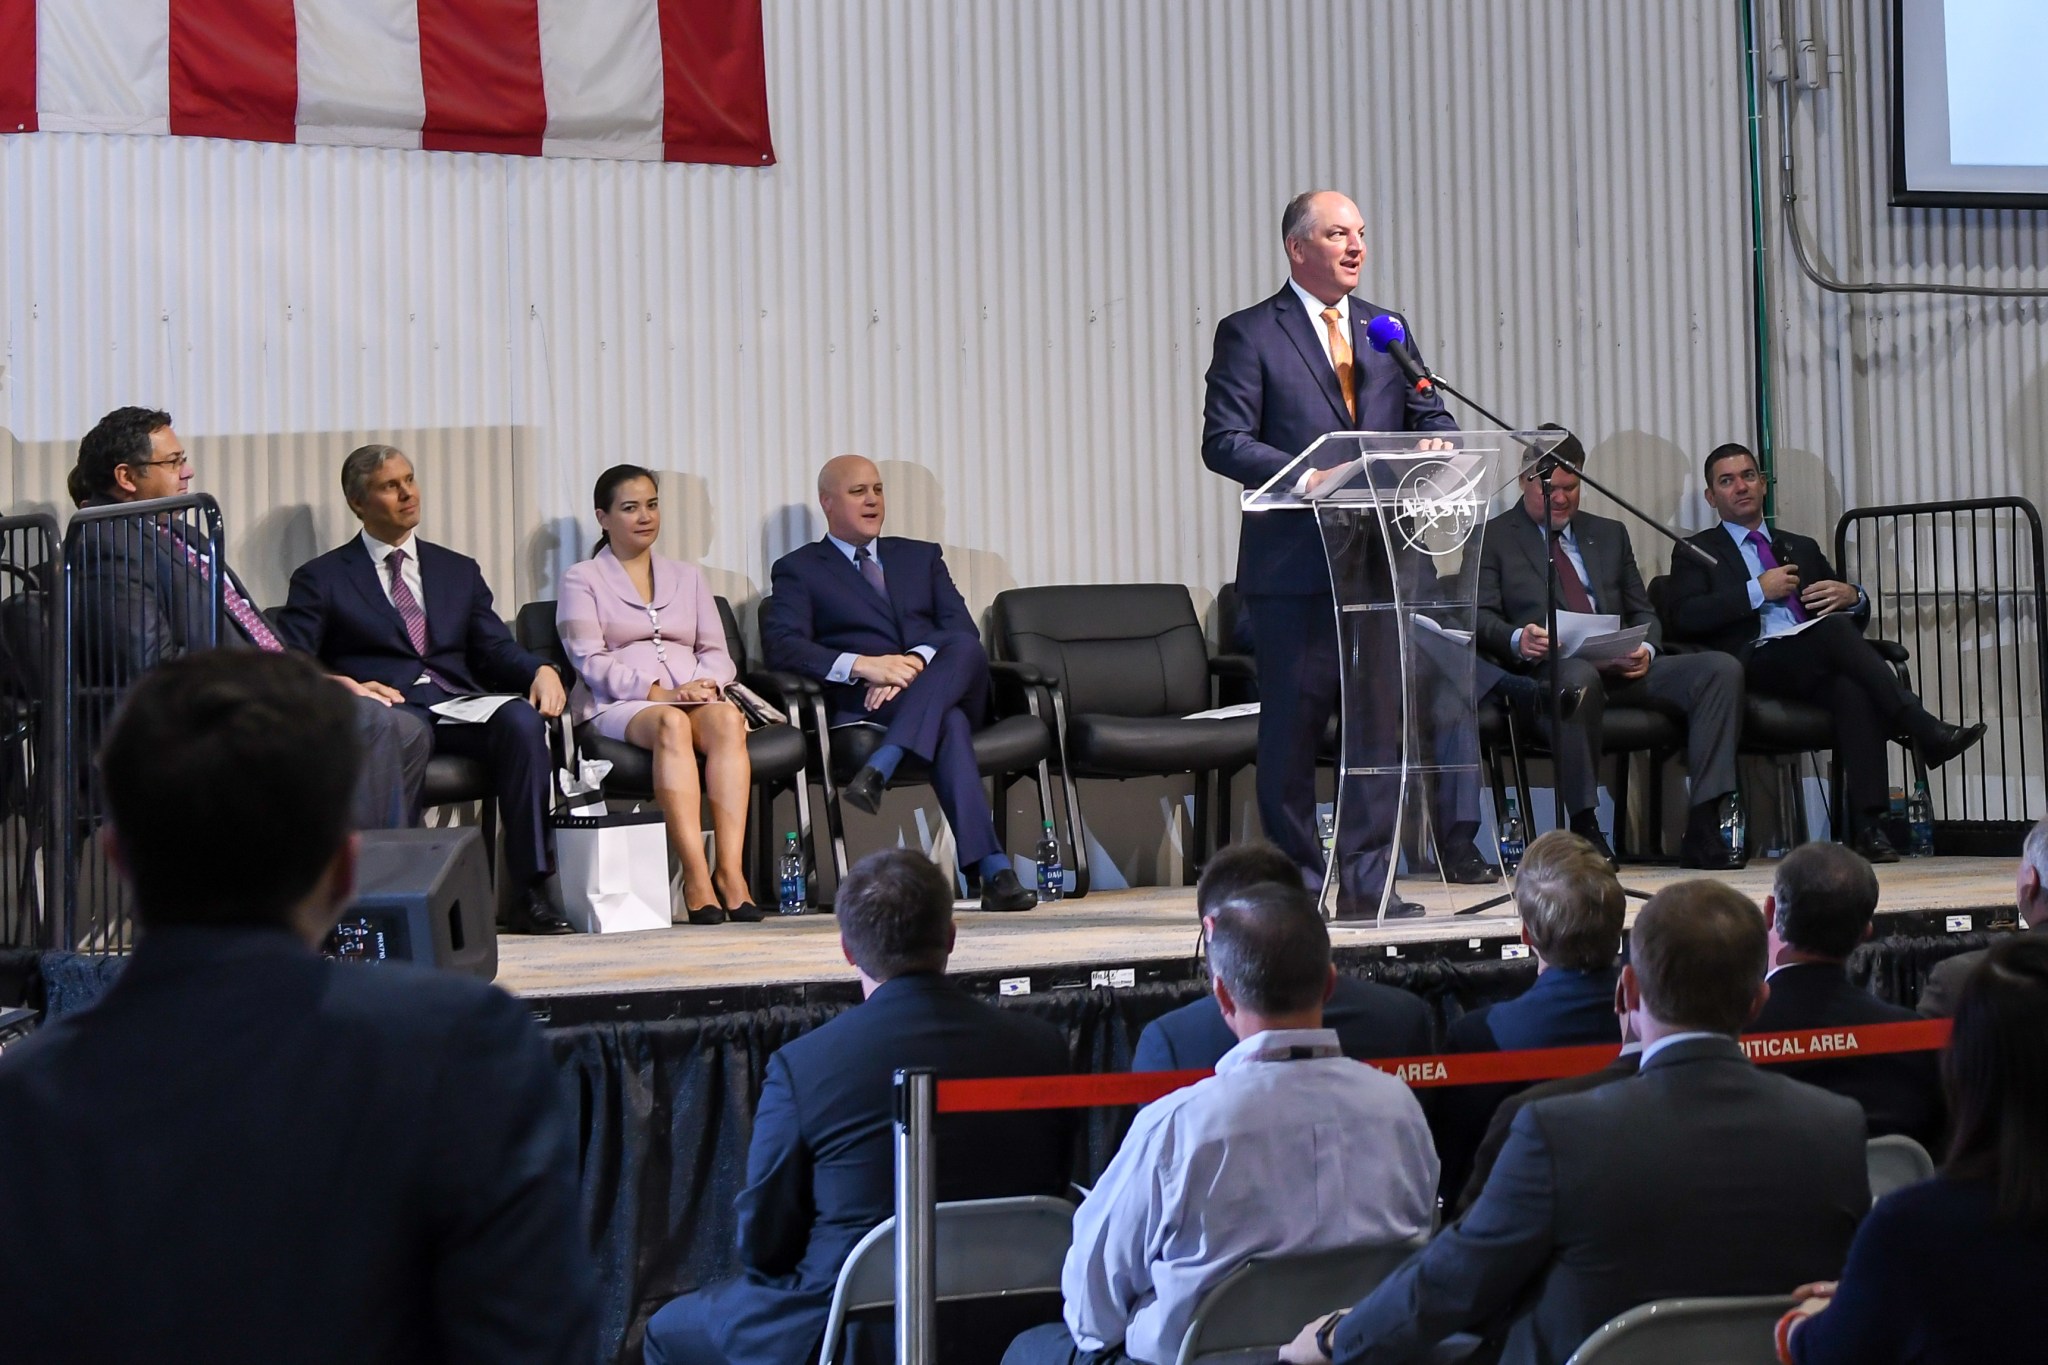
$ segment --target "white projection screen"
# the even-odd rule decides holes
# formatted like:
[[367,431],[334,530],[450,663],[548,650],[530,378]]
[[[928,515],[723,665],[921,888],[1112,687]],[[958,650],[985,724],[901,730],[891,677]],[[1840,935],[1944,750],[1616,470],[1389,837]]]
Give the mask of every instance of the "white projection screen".
[[1892,203],[1902,205],[1972,205],[1994,207],[2048,207],[2048,0],[1895,0]]

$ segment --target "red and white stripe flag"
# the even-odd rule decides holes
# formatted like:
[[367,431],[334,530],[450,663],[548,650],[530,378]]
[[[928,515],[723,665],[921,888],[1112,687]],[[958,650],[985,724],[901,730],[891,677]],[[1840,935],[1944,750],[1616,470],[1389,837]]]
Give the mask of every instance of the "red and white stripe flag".
[[762,165],[774,162],[769,135],[760,0],[89,0],[0,0],[0,132],[61,131],[208,136],[299,143]]

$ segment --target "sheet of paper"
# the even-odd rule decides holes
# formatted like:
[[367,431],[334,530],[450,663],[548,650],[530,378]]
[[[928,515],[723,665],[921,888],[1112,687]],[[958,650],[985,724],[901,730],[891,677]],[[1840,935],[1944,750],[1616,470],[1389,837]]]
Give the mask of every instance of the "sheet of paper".
[[1633,654],[1647,639],[1648,625],[1584,637],[1570,656],[1593,662],[1601,662],[1625,658]]
[[1613,633],[1620,629],[1620,617],[1614,614],[1584,613],[1561,610],[1557,613],[1558,645],[1563,657],[1577,657],[1585,641],[1593,637]]
[[1792,637],[1809,629],[1825,620],[1827,616],[1812,616],[1805,621],[1759,640],[1758,644],[1765,644],[1773,641]]
[[502,706],[519,698],[509,694],[492,694],[453,698],[428,708],[434,714],[446,720],[458,723],[484,723]]
[[1461,645],[1469,645],[1473,637],[1473,631],[1446,627],[1425,613],[1417,612],[1411,617],[1416,625],[1432,633]]
[[1260,702],[1251,702],[1211,709],[1184,716],[1183,719],[1225,719],[1246,716],[1254,716],[1260,713]]

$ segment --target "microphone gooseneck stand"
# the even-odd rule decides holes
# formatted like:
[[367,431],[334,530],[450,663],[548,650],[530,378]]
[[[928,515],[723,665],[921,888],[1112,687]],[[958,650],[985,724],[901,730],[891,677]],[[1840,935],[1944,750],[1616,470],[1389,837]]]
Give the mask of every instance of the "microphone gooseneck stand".
[[[1713,568],[1713,557],[1575,466],[1517,437],[1531,458],[1517,473],[1517,481],[1533,472],[1539,480],[1543,497],[1544,516],[1541,525],[1546,547],[1545,622],[1548,644],[1543,668],[1551,730],[1553,802],[1560,827],[1568,827],[1560,769],[1555,752],[1562,735],[1562,688],[1559,681],[1557,548],[1562,530],[1551,515],[1552,473],[1563,463],[1586,485],[1592,487],[1673,543],[1678,550]],[[1442,390],[1471,408],[1502,431],[1513,433],[1518,429],[1439,376],[1422,369],[1426,386]],[[1511,890],[1457,911],[1461,915],[1478,914],[1512,900]],[[1649,900],[1649,892],[1623,885],[1626,897]],[[1617,811],[1617,827],[1627,814]]]

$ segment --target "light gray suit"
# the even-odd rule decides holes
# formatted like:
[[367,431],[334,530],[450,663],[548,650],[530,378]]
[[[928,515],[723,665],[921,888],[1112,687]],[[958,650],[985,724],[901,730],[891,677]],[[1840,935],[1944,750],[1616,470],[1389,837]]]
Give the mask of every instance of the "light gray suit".
[[[1692,803],[1697,804],[1734,791],[1743,691],[1743,667],[1730,656],[1711,652],[1675,654],[1663,650],[1661,625],[1647,593],[1626,529],[1620,522],[1579,511],[1571,520],[1571,529],[1586,568],[1594,610],[1620,616],[1624,627],[1648,626],[1647,641],[1657,652],[1647,675],[1631,683],[1605,678],[1591,664],[1573,658],[1561,661],[1558,678],[1565,687],[1585,687],[1585,699],[1553,745],[1568,810],[1574,814],[1593,810],[1602,753],[1601,730],[1605,706],[1612,701],[1664,711],[1686,722]],[[1504,667],[1527,674],[1537,667],[1516,654],[1511,640],[1518,628],[1541,623],[1545,615],[1548,556],[1542,528],[1517,505],[1492,519],[1485,530],[1478,591],[1478,637],[1482,649]]]

